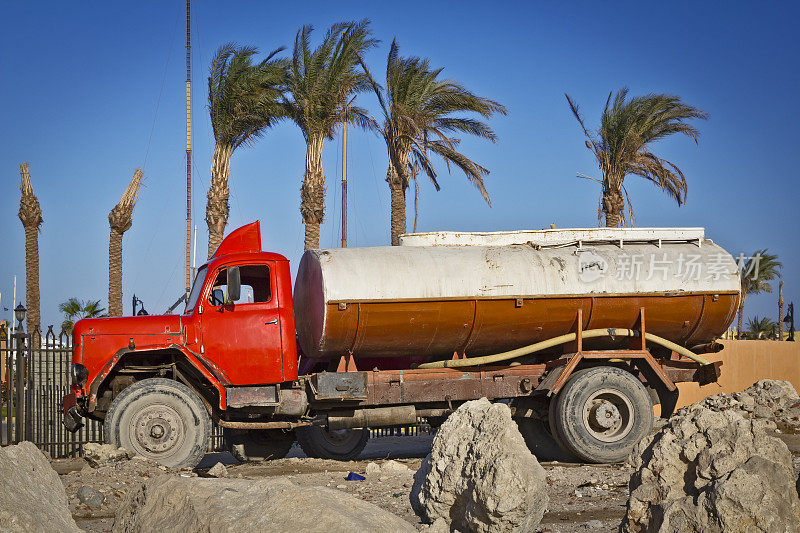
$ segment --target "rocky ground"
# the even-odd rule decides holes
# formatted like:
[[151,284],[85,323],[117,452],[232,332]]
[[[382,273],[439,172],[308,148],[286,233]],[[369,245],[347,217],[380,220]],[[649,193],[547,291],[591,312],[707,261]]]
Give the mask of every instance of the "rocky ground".
[[[145,480],[166,473],[178,476],[208,476],[208,470],[218,462],[225,464],[227,477],[256,479],[275,477],[286,477],[301,486],[327,487],[341,491],[374,504],[421,528],[422,524],[411,508],[409,496],[413,481],[412,477],[430,448],[432,436],[415,437],[384,437],[371,440],[359,461],[344,462],[306,458],[298,448],[293,448],[288,458],[257,464],[240,464],[227,453],[208,454],[194,472],[174,471],[145,460],[133,459],[93,468],[83,460],[54,460],[53,465],[61,474],[73,516],[80,527],[90,532],[110,532],[117,507],[126,495]],[[627,485],[631,469],[618,465],[583,465],[543,463],[549,488],[550,503],[538,530],[544,532],[616,531],[623,516],[628,495]],[[77,490],[87,485],[104,495],[102,506],[94,507],[80,501]],[[349,481],[345,479],[350,472],[364,474],[365,481]],[[407,467],[406,471],[396,467],[394,462]],[[386,464],[393,461],[388,468],[374,468]]]
[[[218,477],[253,479],[284,478],[301,487],[323,487],[335,490],[376,505],[420,529],[424,527],[412,509],[409,497],[413,484],[413,475],[431,449],[432,436],[414,437],[384,437],[371,440],[358,461],[344,462],[306,458],[296,444],[287,458],[258,464],[240,464],[228,453],[208,454],[197,468],[191,471],[171,470],[141,458],[121,459],[92,467],[83,459],[51,461],[66,490],[70,510],[78,526],[88,531],[99,532],[112,531],[115,513],[121,502],[147,479],[166,474],[187,477]],[[629,495],[628,484],[634,468],[626,465],[598,465],[543,463],[549,500],[546,513],[535,531],[548,532],[617,531],[625,515]],[[763,418],[777,424],[769,433],[784,441],[792,453],[795,479],[800,472],[800,433],[796,419],[800,406],[796,399],[786,402],[776,402],[768,390],[754,388],[733,396],[721,395],[707,399],[703,404],[717,412],[733,410],[749,418]],[[365,480],[349,481],[345,478],[352,472],[363,475]],[[762,406],[769,407],[769,412],[763,412]]]

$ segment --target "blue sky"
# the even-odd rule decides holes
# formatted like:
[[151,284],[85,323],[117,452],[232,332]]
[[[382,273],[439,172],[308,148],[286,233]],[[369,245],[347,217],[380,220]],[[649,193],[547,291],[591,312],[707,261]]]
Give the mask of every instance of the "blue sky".
[[[589,124],[595,127],[608,92],[628,85],[633,94],[667,91],[711,113],[710,121],[702,122],[699,146],[682,136],[659,143],[655,152],[681,166],[689,182],[688,202],[681,208],[648,183],[632,176],[626,183],[633,200],[637,226],[705,226],[710,237],[736,255],[767,247],[784,262],[785,300],[800,303],[799,277],[797,167],[800,78],[796,24],[800,10],[798,3],[486,2],[427,2],[375,2],[307,2],[303,3],[195,1],[193,15],[194,217],[198,227],[198,263],[206,257],[205,201],[213,142],[207,114],[205,83],[210,56],[226,41],[256,45],[263,51],[290,44],[301,24],[314,24],[318,36],[334,21],[369,18],[380,45],[366,57],[381,81],[389,44],[397,36],[402,54],[424,56],[475,92],[503,102],[510,114],[490,121],[500,138],[497,144],[465,139],[461,148],[491,171],[485,182],[493,200],[491,209],[461,175],[440,168],[441,192],[422,182],[418,230],[499,230],[596,226],[598,184],[575,177],[578,172],[597,177],[599,171],[565,102],[564,91],[576,98]],[[107,301],[108,211],[117,203],[135,168],[143,167],[145,179],[131,229],[125,234],[123,291],[126,315],[134,291],[150,312],[161,312],[181,294],[183,283],[184,201],[184,2],[143,0],[138,2],[7,2],[0,25],[0,236],[0,289],[3,307],[10,307],[13,274],[18,274],[17,300],[24,300],[24,235],[18,217],[19,163],[29,161],[34,188],[45,213],[39,242],[43,323],[61,323],[56,305],[71,296]],[[298,209],[305,148],[299,129],[286,122],[269,131],[256,145],[233,154],[229,230],[258,218],[262,223],[264,248],[289,256],[295,267],[303,249],[303,230]],[[351,129],[349,148],[350,244],[381,245],[389,243],[385,148],[378,137]],[[328,191],[321,245],[328,248],[339,243],[341,146],[339,138],[326,143],[324,161]],[[749,299],[745,315],[776,315],[776,297],[770,294]],[[377,114],[375,100],[366,94],[357,101]]]

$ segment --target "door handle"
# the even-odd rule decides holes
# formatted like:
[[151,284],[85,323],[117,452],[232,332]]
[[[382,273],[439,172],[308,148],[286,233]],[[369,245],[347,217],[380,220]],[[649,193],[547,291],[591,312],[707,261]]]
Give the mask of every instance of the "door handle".
[[278,323],[278,319],[276,318],[269,321],[265,322],[265,325],[277,324]]

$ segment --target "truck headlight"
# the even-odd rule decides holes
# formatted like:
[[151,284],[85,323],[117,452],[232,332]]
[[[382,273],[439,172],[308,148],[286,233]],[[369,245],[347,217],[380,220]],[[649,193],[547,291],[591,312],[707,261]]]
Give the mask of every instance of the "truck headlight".
[[88,378],[88,369],[84,366],[80,364],[73,363],[71,366],[71,379],[73,384],[79,387],[83,387],[86,383]]

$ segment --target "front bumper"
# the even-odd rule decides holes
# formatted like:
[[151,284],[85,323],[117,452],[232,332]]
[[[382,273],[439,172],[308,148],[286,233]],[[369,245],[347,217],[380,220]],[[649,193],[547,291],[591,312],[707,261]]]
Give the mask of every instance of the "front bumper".
[[74,433],[78,431],[84,425],[83,418],[78,410],[77,403],[77,399],[75,393],[71,393],[64,396],[62,400],[63,424],[67,430]]

